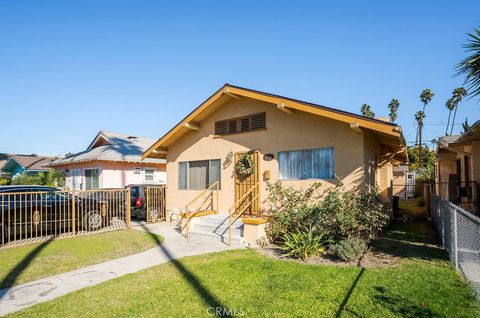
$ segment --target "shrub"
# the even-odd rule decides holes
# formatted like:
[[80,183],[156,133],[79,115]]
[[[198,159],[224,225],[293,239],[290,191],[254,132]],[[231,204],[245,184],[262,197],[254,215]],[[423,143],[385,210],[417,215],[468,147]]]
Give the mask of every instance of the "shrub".
[[374,188],[370,186],[366,186],[358,192],[352,191],[347,191],[341,186],[336,186],[326,190],[320,202],[314,208],[312,214],[315,218],[315,225],[319,228],[321,232],[325,233],[337,241],[346,238],[360,238],[368,240],[376,236],[379,231],[386,225],[389,219],[389,215],[385,205],[378,197],[378,191]]
[[376,188],[368,186],[363,187],[360,191],[347,191],[340,185],[328,188],[320,192],[320,184],[316,183],[306,190],[297,190],[290,187],[285,188],[279,182],[268,185],[269,195],[266,201],[272,213],[272,221],[267,225],[266,232],[268,238],[273,242],[281,243],[286,234],[307,231],[312,227],[318,232],[337,241],[347,238],[361,238],[367,241],[375,236],[388,222],[389,216],[386,206],[378,197],[378,192]]
[[267,237],[273,242],[281,242],[285,235],[301,231],[307,231],[312,225],[314,219],[312,215],[314,205],[320,195],[319,190],[321,183],[314,183],[311,187],[306,190],[298,190],[291,187],[283,187],[279,181],[273,184],[267,183],[267,190],[269,194],[265,202],[268,206],[268,210],[272,213],[273,221],[268,224],[266,230]]
[[360,259],[366,252],[368,248],[366,243],[364,240],[356,238],[349,238],[340,241],[331,247],[331,250],[335,255],[337,257],[344,261],[352,261]]
[[306,260],[312,256],[317,255],[325,249],[323,247],[328,241],[323,239],[323,235],[319,234],[315,234],[311,227],[308,231],[298,231],[294,233],[285,234],[281,248],[285,253],[286,256],[296,258],[300,258]]
[[424,207],[425,205],[425,198],[422,196],[415,198],[415,205],[419,207]]

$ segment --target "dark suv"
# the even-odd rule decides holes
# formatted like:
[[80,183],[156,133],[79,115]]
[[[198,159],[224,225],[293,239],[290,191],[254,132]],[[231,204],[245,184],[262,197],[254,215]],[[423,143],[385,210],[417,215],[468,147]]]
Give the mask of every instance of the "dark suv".
[[4,238],[15,240],[19,238],[17,234],[25,234],[25,237],[42,236],[70,232],[73,223],[72,210],[73,200],[75,200],[76,213],[75,214],[76,230],[94,231],[108,226],[110,222],[101,207],[112,206],[101,198],[83,197],[81,198],[77,196],[73,197],[71,193],[62,191],[56,188],[44,186],[0,186],[0,223]]
[[131,218],[137,218],[146,219],[146,188],[149,187],[158,186],[158,184],[132,184],[125,187],[126,188],[130,188],[131,214]]

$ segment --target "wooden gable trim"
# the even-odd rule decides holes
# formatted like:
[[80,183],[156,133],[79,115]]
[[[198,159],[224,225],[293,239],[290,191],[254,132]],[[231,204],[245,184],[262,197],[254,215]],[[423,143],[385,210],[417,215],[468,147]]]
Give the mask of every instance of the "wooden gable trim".
[[168,140],[182,129],[189,129],[184,126],[192,121],[195,122],[195,118],[201,113],[211,106],[224,94],[232,98],[245,97],[262,101],[276,105],[288,105],[288,110],[297,110],[340,121],[349,124],[355,122],[357,127],[370,129],[399,139],[399,141],[403,146],[405,143],[400,127],[396,125],[378,120],[365,118],[363,116],[305,102],[284,97],[230,85],[228,83],[218,90],[183,119],[180,123],[175,126],[142,154],[142,159],[149,157],[157,157],[152,152],[161,146]]
[[94,139],[86,149],[87,151],[93,149],[96,144],[97,144],[100,139],[101,138],[105,139],[111,145],[115,144],[114,143],[113,141],[106,136],[103,132],[104,131],[100,131]]

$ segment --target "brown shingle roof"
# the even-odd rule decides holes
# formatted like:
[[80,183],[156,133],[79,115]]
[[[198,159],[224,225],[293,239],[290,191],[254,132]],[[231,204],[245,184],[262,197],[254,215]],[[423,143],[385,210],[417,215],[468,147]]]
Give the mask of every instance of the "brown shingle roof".
[[[50,169],[45,166],[52,162],[52,161],[57,158],[48,156],[31,155],[13,154],[2,154],[7,156],[7,159],[1,164],[0,169],[4,165],[9,158],[12,158],[25,168],[27,170],[45,170]],[[0,157],[1,161],[4,157]]]

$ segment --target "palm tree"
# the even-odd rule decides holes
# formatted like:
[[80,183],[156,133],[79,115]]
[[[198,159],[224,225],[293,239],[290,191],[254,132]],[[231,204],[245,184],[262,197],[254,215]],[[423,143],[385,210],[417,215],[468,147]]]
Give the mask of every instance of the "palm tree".
[[454,98],[453,97],[449,99],[448,99],[446,103],[446,107],[449,109],[449,113],[445,135],[448,135],[448,130],[450,122],[451,113],[456,107],[456,103]]
[[418,120],[416,121],[422,124],[418,126],[419,130],[419,167],[421,166],[422,156],[422,135],[423,123],[423,119],[425,116],[425,110],[426,106],[432,99],[434,95],[434,93],[429,89],[424,89],[421,94],[420,98],[423,104],[423,108],[421,112],[422,113],[417,112],[416,117],[417,115],[421,116],[421,121]]
[[390,111],[389,118],[390,116],[390,122],[394,122],[398,116],[398,108],[400,105],[399,101],[396,99],[392,99],[388,106],[388,107]]
[[455,108],[452,124],[450,135],[452,134],[458,106],[459,102],[461,102],[463,98],[463,97],[468,95],[468,93],[466,89],[462,87],[458,87],[460,88],[456,88],[453,93],[453,97],[455,101]]
[[434,96],[434,93],[429,89],[424,89],[421,94],[420,97],[421,100],[424,105],[423,106],[422,112],[424,113],[425,112],[425,108],[427,104],[431,101]]
[[480,94],[480,29],[474,29],[474,32],[467,35],[469,36],[468,43],[464,47],[467,52],[472,52],[472,54],[461,61],[456,67],[456,72],[455,77],[463,74],[467,76],[466,77],[464,83],[467,87],[470,92],[470,97],[476,96]]
[[415,115],[415,120],[417,121],[419,129],[419,151],[418,155],[419,161],[418,165],[419,169],[421,168],[422,160],[422,136],[423,120],[425,117],[425,113],[422,111],[418,111]]
[[371,111],[370,105],[367,104],[363,104],[361,107],[361,111],[362,115],[366,117],[373,118],[375,117],[375,113]]

